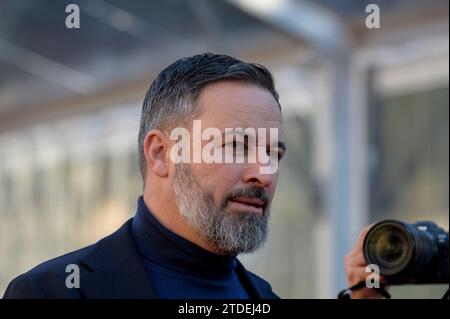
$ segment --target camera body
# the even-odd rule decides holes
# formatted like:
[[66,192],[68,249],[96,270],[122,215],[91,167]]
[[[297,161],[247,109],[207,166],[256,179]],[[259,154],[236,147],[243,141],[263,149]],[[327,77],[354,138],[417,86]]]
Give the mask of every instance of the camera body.
[[396,220],[384,220],[374,225],[369,231],[366,236],[363,245],[363,251],[365,259],[368,264],[373,264],[378,265],[381,275],[385,276],[387,280],[387,284],[418,284],[449,283],[448,232],[438,226],[434,222],[428,221],[421,221],[411,224]]

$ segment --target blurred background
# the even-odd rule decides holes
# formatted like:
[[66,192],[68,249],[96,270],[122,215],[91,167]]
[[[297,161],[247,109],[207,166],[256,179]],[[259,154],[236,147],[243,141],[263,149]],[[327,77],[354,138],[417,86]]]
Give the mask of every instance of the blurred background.
[[[81,0],[0,0],[0,296],[12,279],[43,261],[89,244],[112,232],[133,215],[142,186],[137,163],[137,139],[141,104],[147,89],[160,70],[179,58],[207,51],[227,54],[249,61],[264,64],[273,72],[283,108],[288,151],[280,167],[279,187],[273,205],[269,239],[262,250],[239,258],[249,269],[268,280],[282,298],[335,298],[338,291],[346,287],[342,260],[364,225],[385,218],[396,218],[408,221],[433,220],[448,231],[449,210],[449,2],[445,0],[333,0],[161,0],[157,1]],[[393,298],[441,298],[448,285],[392,287]],[[71,2],[80,7],[80,29],[67,29],[65,8]],[[380,6],[380,28],[367,28],[365,8],[370,2]]]

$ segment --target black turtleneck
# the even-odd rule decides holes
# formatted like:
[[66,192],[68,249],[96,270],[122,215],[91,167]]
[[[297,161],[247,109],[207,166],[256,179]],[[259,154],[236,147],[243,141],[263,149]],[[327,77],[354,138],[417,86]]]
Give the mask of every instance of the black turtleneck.
[[237,257],[214,254],[179,236],[162,225],[146,206],[141,195],[138,200],[137,211],[132,223],[132,232],[133,236],[156,295],[160,298],[227,298],[249,298],[236,273]]

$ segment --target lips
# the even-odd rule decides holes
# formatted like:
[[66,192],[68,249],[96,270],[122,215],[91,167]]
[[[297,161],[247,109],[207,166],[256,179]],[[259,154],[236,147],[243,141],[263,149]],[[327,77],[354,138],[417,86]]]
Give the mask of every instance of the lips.
[[241,197],[237,197],[230,200],[232,201],[248,205],[254,206],[259,208],[263,208],[265,206],[265,202],[262,200],[258,198]]

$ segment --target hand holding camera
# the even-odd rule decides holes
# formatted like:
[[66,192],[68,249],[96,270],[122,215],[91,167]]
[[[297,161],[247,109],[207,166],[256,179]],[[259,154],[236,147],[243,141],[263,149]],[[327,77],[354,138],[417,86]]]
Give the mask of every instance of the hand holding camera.
[[[449,283],[448,237],[448,233],[431,221],[424,221],[411,224],[395,220],[386,220],[370,225],[363,229],[354,247],[345,258],[345,267],[348,285],[354,289],[347,295],[353,299],[362,298],[382,298],[383,288],[388,285],[411,284],[430,284]],[[367,265],[376,265],[381,273],[379,278],[382,289],[367,288],[364,284],[368,274],[366,270]]]

